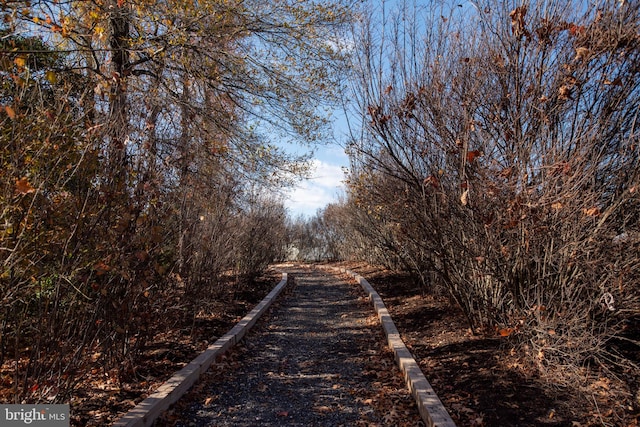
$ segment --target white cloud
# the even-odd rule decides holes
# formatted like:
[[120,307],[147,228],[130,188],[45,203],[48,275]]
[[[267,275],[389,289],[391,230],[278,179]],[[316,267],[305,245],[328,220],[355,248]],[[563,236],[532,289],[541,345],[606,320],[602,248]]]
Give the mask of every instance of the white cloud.
[[326,45],[336,52],[340,52],[345,54],[352,52],[355,48],[355,44],[354,40],[341,36],[337,35],[329,36],[325,41]]
[[343,170],[341,166],[328,163],[317,159],[312,160],[312,166],[314,170],[311,180],[317,183],[317,185],[327,188],[334,187],[343,187],[344,175]]
[[335,201],[344,188],[344,174],[341,166],[335,165],[315,159],[312,162],[313,171],[311,178],[303,181],[289,191],[286,195],[285,205],[289,210],[294,218],[300,214],[307,216],[313,216],[319,209],[324,207],[328,204]]

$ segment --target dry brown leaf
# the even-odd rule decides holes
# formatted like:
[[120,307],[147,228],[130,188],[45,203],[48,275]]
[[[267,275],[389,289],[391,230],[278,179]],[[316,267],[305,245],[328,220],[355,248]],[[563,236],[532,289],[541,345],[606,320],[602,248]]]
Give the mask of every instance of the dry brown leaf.
[[503,328],[498,331],[499,335],[503,337],[507,337],[511,335],[514,331],[514,328]]
[[23,177],[23,178],[16,180],[15,187],[15,193],[19,195],[23,195],[31,193],[33,193],[35,190],[28,181],[27,177]]
[[13,120],[15,119],[16,115],[16,114],[13,108],[9,106],[5,106],[5,111],[9,118]]
[[390,423],[394,421],[398,416],[397,410],[393,409],[383,417],[383,421],[386,423]]
[[600,214],[600,209],[597,207],[594,207],[590,208],[585,208],[583,209],[583,213],[588,216],[594,217],[598,217]]
[[460,198],[460,200],[463,206],[466,206],[468,203],[468,195],[469,191],[467,188],[463,193]]
[[572,99],[571,98],[571,92],[572,92],[570,87],[566,85],[564,85],[559,88],[559,99],[564,100]]
[[483,156],[483,154],[481,151],[477,150],[473,150],[468,152],[466,157],[468,162],[471,163],[477,158]]
[[524,19],[527,12],[527,6],[520,6],[510,12],[511,24],[513,33],[516,38],[520,38],[524,35],[528,36],[528,32],[525,27],[525,23]]
[[590,54],[590,50],[588,48],[584,47],[579,47],[577,48],[576,49],[576,53],[575,60],[587,60]]
[[622,81],[620,77],[618,77],[613,80],[614,81],[606,80],[605,79],[604,84],[607,85],[618,86],[622,86]]

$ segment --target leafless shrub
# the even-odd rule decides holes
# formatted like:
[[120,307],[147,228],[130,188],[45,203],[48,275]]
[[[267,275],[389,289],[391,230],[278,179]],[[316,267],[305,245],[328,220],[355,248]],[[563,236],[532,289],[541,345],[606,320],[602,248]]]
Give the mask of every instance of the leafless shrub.
[[388,252],[427,286],[437,281],[463,309],[473,330],[509,336],[527,347],[539,366],[629,363],[615,353],[610,340],[622,335],[639,306],[637,249],[640,170],[637,124],[640,40],[638,6],[630,3],[604,5],[599,9],[550,1],[525,5],[482,2],[469,9],[437,3],[425,8],[407,8],[399,15],[385,14],[384,34],[375,31],[371,21],[363,21],[353,91],[364,126],[363,137],[353,140],[349,203],[361,212],[350,214],[357,226],[351,228],[369,240],[372,249]]

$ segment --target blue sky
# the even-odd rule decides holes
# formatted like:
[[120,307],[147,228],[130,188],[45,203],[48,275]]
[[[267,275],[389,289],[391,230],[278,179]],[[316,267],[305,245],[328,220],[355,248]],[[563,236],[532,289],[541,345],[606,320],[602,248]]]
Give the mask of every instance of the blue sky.
[[[284,203],[292,218],[302,215],[308,218],[314,216],[318,210],[324,208],[327,204],[337,201],[340,196],[344,194],[344,187],[345,171],[349,164],[349,160],[343,148],[347,139],[347,125],[343,112],[334,111],[334,122],[332,127],[334,143],[317,147],[314,152],[314,157],[312,161],[312,169],[310,178],[302,181],[285,193],[286,198]],[[302,147],[292,147],[296,151],[301,151]]]
[[313,159],[313,169],[311,178],[300,182],[293,188],[286,192],[285,206],[293,219],[301,215],[310,217],[316,214],[317,210],[323,208],[329,203],[336,201],[344,191],[344,175],[343,168],[348,167],[348,158],[344,152],[344,149],[336,144],[318,148]]
[[[317,210],[324,207],[329,203],[337,201],[338,197],[344,193],[344,185],[342,181],[345,179],[343,168],[349,167],[349,160],[340,144],[344,144],[348,140],[347,133],[348,127],[343,110],[334,110],[335,120],[333,127],[334,138],[337,144],[317,148],[315,153],[313,178],[303,181],[290,190],[286,192],[285,206],[293,218],[303,215],[307,217],[315,216]],[[369,1],[370,5],[386,8],[388,14],[399,13],[396,8],[404,4],[395,0],[379,3]],[[453,13],[461,13],[457,5],[465,10],[473,7],[472,3],[464,0],[450,4]],[[340,40],[338,46],[350,50],[353,46],[352,41]],[[432,2],[417,0],[418,7],[428,5]]]

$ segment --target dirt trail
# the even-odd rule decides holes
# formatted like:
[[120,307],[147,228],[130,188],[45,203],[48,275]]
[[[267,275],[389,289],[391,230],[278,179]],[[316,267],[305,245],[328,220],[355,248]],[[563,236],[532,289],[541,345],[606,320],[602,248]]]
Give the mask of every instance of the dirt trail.
[[295,277],[295,288],[281,298],[266,322],[261,323],[245,338],[243,347],[231,356],[230,369],[220,370],[212,369],[201,383],[177,405],[169,416],[175,426],[327,426],[379,424],[408,425],[420,425],[419,414],[407,391],[389,353],[384,350],[384,341],[379,324],[372,320],[373,311],[368,301],[364,301],[358,287],[342,278],[323,271],[297,268],[286,271]]

